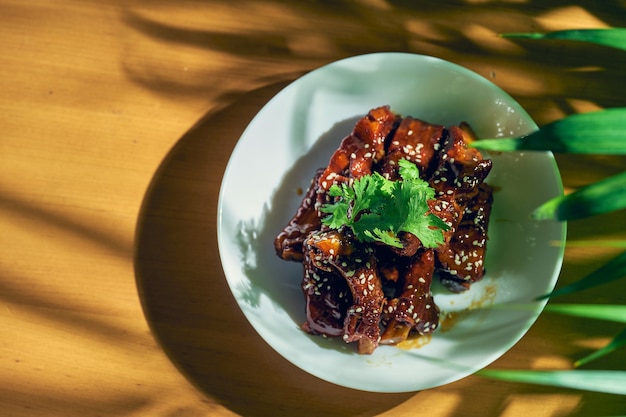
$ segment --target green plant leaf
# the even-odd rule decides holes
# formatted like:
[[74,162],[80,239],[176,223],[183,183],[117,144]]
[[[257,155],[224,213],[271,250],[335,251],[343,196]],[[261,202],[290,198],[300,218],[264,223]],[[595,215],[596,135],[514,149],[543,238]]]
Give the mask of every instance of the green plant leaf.
[[579,367],[608,354],[612,352],[621,347],[626,346],[626,329],[625,329],[617,335],[611,342],[602,348],[595,351],[589,355],[582,358],[575,362],[573,366]]
[[[626,305],[614,304],[583,304],[549,303],[544,307],[544,311],[554,313],[584,318],[612,321],[622,323],[626,323]],[[537,309],[538,304],[534,303],[504,303],[502,304],[494,304],[483,308],[520,311],[532,311]]]
[[602,154],[608,155],[613,154],[626,154],[626,108],[622,107],[572,115],[543,126],[538,130],[525,136],[512,138],[481,139],[473,142],[471,146],[482,150],[501,151],[529,150],[544,151],[551,151],[557,153]]
[[540,297],[537,300],[559,296],[573,293],[597,286],[626,277],[626,252],[623,253],[612,259],[601,267],[583,278],[571,284]]
[[606,304],[547,304],[544,310],[548,312],[585,318],[612,321],[622,323],[626,323],[626,305]]
[[502,34],[501,36],[505,38],[518,38],[535,39],[539,40],[544,39],[553,39],[577,41],[597,44],[623,50],[626,50],[626,29],[622,28],[608,28],[606,29],[583,29],[555,31],[544,33],[514,33]]
[[[547,125],[537,131],[523,137],[479,140],[472,144],[475,148],[503,152],[521,150],[551,151],[557,153],[603,154],[626,154],[626,108],[618,108],[571,116]],[[626,172],[582,188],[568,195],[555,198],[543,204],[532,213],[532,217],[539,220],[572,220],[626,208]],[[495,379],[626,395],[626,371],[590,371],[576,370],[568,371],[494,370],[487,369],[477,372],[481,376]],[[555,39],[592,43],[626,51],[626,28],[607,29],[568,30],[545,33],[514,33],[501,35],[506,38]],[[575,292],[622,278],[626,275],[626,253],[623,253],[579,281],[539,298],[543,299]],[[587,318],[608,320],[626,323],[626,305],[551,304],[546,305],[545,310],[549,312]],[[582,366],[626,345],[626,328],[605,346],[575,362],[575,366]],[[532,309],[533,304],[493,306],[497,308]],[[624,241],[609,241],[600,245],[614,247],[624,247]],[[598,242],[572,242],[573,246],[597,246]]]
[[569,240],[565,242],[558,240],[553,241],[552,244],[555,246],[580,247],[594,247],[617,248],[626,248],[626,240],[599,240]]
[[607,371],[585,370],[542,371],[524,370],[506,370],[484,369],[477,372],[477,375],[488,378],[513,382],[518,382],[544,385],[615,394],[626,395],[626,371]]
[[537,220],[574,220],[626,208],[626,171],[624,172],[581,188],[574,192],[564,196],[556,197],[546,202],[536,209],[530,216]]

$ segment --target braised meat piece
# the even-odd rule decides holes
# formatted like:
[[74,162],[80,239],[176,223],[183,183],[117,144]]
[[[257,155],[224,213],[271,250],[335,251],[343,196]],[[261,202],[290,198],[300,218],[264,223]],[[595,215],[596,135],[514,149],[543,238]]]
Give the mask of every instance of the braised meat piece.
[[431,285],[435,266],[435,258],[433,249],[423,249],[413,257],[397,260],[402,263],[400,277],[402,289],[398,295],[390,299],[384,309],[383,318],[387,325],[381,337],[380,344],[396,344],[405,340],[413,330],[420,334],[430,334],[437,328],[439,321],[439,310],[434,301],[431,289]]
[[467,146],[472,140],[467,127],[463,128],[454,126],[446,130],[442,143],[443,148],[438,160],[437,168],[428,181],[436,192],[436,200],[431,203],[433,212],[444,220],[451,228],[447,237],[447,241],[453,235],[463,216],[464,211],[468,203],[478,192],[478,187],[488,175],[491,169],[491,160],[483,158],[479,151]]
[[[431,202],[431,211],[445,221],[451,228],[444,234],[445,242],[436,252],[441,282],[453,292],[461,292],[467,290],[470,284],[482,278],[484,273],[483,262],[487,225],[484,214],[487,222],[492,200],[492,189],[483,182],[491,170],[491,160],[483,158],[479,151],[467,146],[474,138],[468,126],[463,124],[448,128],[442,143],[443,148],[438,165],[429,182],[436,192],[437,199]],[[474,248],[473,241],[482,242],[481,250]],[[483,224],[479,225],[476,210],[480,210]],[[479,209],[480,204],[490,206]]]
[[[335,336],[340,334],[337,330],[339,322],[343,317],[343,338],[347,343],[358,342],[358,353],[372,353],[376,348],[381,335],[379,326],[383,304],[385,299],[376,265],[377,260],[372,251],[362,245],[343,231],[332,230],[312,233],[305,242],[305,279],[303,290],[307,299],[307,322],[302,326],[305,331]],[[321,301],[326,305],[348,307],[340,313],[331,307],[330,314],[334,319],[329,326],[328,313],[321,312],[317,307]],[[330,292],[337,292],[337,297],[326,296]],[[341,277],[346,283],[337,283],[337,277]],[[327,327],[331,327],[330,333],[325,332]],[[334,274],[336,277],[330,277],[326,274]]]
[[357,122],[351,134],[344,138],[339,147],[332,155],[327,166],[318,180],[320,187],[318,194],[318,205],[327,203],[326,193],[333,183],[349,182],[350,179],[355,179],[371,173],[374,165],[382,159],[385,153],[386,142],[396,125],[398,118],[390,109],[388,105],[370,110],[368,114]]
[[340,274],[335,271],[330,272],[316,268],[308,258],[304,263],[304,277],[301,287],[305,297],[306,305],[305,309],[306,315],[306,320],[302,325],[303,330],[311,334],[320,334],[333,337],[343,336],[344,330],[344,324],[347,310],[353,302],[346,282]]
[[291,261],[302,262],[304,257],[303,252],[303,242],[312,231],[319,230],[321,226],[321,222],[315,207],[315,203],[319,186],[319,179],[323,173],[323,169],[318,169],[303,199],[294,216],[280,233],[276,237],[274,241],[274,245],[277,255],[284,260]]
[[435,156],[439,148],[444,128],[443,126],[428,123],[421,120],[410,117],[403,118],[389,142],[388,148],[380,169],[381,173],[389,179],[395,180],[399,179],[398,170],[398,161],[401,159],[406,159],[416,164],[420,171],[422,177],[427,178],[432,174],[433,165],[436,159]]
[[440,281],[449,289],[454,292],[463,292],[470,288],[471,284],[481,279],[484,275],[484,262],[487,238],[487,231],[493,198],[492,189],[488,184],[482,183],[478,188],[478,194],[470,201],[465,210],[461,221],[449,243],[437,251],[437,258],[440,265]]

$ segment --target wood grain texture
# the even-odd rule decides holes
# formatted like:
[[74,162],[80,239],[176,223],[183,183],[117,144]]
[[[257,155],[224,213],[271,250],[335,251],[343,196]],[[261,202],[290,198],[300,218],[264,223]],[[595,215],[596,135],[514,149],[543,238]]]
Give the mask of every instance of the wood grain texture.
[[[461,64],[492,80],[516,98],[540,125],[572,113],[625,105],[626,55],[600,47],[568,43],[504,40],[497,33],[626,25],[626,4],[622,1],[408,1],[392,0],[328,1],[178,1],[0,0],[0,237],[0,415],[21,417],[48,416],[319,416],[459,416],[556,416],[617,415],[626,409],[624,397],[499,382],[470,377],[446,386],[418,393],[370,394],[341,388],[319,380],[290,365],[265,344],[246,321],[229,292],[221,269],[216,240],[217,197],[223,171],[238,137],[257,111],[278,91],[304,73],[336,59],[369,52],[401,51],[433,55]],[[568,369],[573,361],[605,343],[620,330],[616,325],[544,315],[521,341],[493,366],[507,368]],[[624,157],[558,157],[567,190],[622,170],[626,163]],[[623,238],[624,212],[569,223],[569,239]],[[595,269],[615,253],[614,249],[567,249],[561,282],[568,283]],[[576,301],[626,303],[622,282],[578,295]],[[602,368],[624,368],[625,352],[617,352],[593,365]]]

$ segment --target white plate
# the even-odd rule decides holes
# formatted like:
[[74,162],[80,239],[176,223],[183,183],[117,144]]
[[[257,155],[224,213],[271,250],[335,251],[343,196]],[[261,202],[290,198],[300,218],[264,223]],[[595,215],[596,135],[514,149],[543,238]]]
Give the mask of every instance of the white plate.
[[[394,112],[445,125],[468,121],[479,137],[497,137],[524,134],[537,128],[534,122],[510,96],[482,77],[457,65],[427,56],[398,53],[378,53],[345,59],[325,66],[302,77],[288,86],[263,107],[242,135],[228,163],[220,193],[218,212],[218,243],[224,271],[233,294],[246,317],[266,342],[285,358],[302,369],[322,379],[350,388],[378,392],[407,392],[438,386],[460,379],[484,367],[502,355],[525,334],[542,310],[543,302],[532,312],[479,309],[461,315],[448,330],[436,332],[428,344],[410,349],[381,346],[371,355],[357,355],[354,345],[347,345],[341,340],[308,335],[298,327],[304,320],[304,299],[300,288],[302,265],[280,260],[274,252],[273,239],[293,215],[301,200],[298,189],[306,189],[317,167],[325,166],[342,138],[350,132],[355,122],[372,108],[389,104]],[[529,213],[541,203],[563,192],[558,170],[551,153],[526,153],[491,155],[494,164],[487,181],[498,188],[492,214],[486,264],[486,278],[464,294],[451,294],[439,286],[435,287],[435,300],[444,312],[458,311],[490,302],[526,302],[553,289],[561,268],[563,249],[551,243],[565,239],[565,223],[536,222],[529,219]]]

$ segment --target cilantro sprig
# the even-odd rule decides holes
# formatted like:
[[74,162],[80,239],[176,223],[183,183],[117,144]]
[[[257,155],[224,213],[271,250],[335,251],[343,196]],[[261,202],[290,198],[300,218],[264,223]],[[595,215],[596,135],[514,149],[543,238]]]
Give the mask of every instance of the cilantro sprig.
[[390,181],[377,172],[356,179],[351,186],[344,183],[339,185],[335,184],[329,189],[329,195],[336,198],[336,202],[322,206],[320,211],[329,214],[322,219],[322,223],[335,230],[345,226],[350,227],[358,240],[365,242],[379,242],[402,249],[403,245],[397,235],[401,232],[409,232],[419,238],[425,248],[436,248],[444,242],[443,232],[450,227],[439,217],[429,212],[428,201],[434,199],[435,191],[420,176],[416,165],[402,158],[399,162],[399,173],[402,181]]

